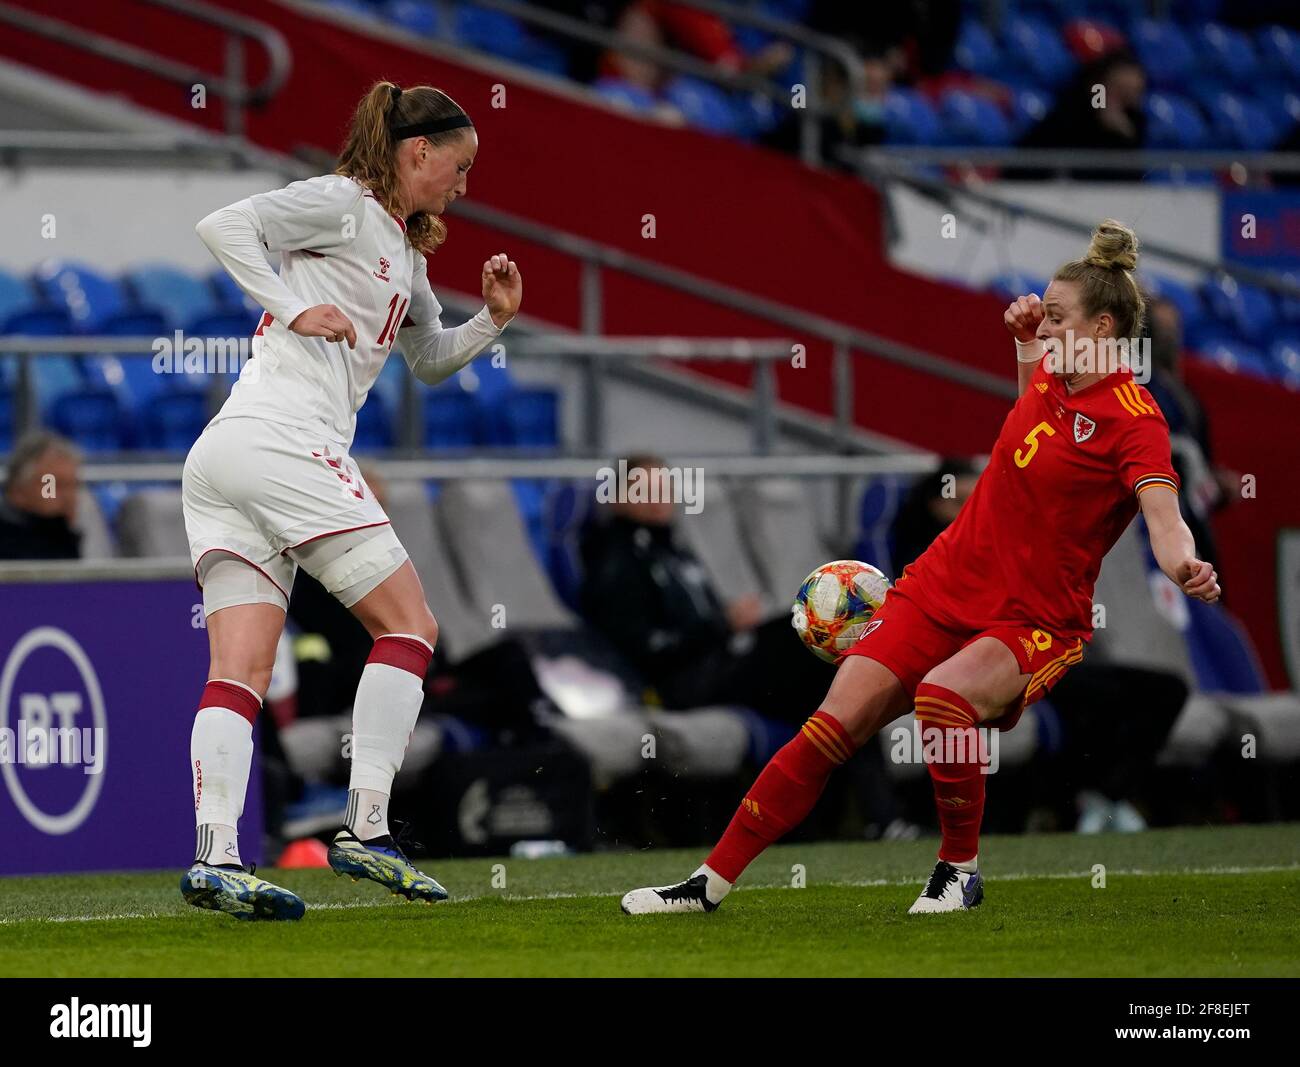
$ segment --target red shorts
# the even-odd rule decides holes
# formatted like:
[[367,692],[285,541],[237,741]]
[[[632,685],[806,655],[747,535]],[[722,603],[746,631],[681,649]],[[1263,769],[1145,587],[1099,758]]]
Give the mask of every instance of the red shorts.
[[843,655],[859,655],[878,661],[896,675],[911,699],[918,685],[930,670],[981,637],[994,637],[1013,653],[1022,672],[1031,676],[1014,705],[998,719],[983,724],[1007,731],[1017,723],[1025,707],[1046,695],[1071,666],[1083,659],[1083,638],[1063,639],[1037,627],[1012,625],[980,630],[947,628],[931,617],[916,601],[891,589],[861,638]]

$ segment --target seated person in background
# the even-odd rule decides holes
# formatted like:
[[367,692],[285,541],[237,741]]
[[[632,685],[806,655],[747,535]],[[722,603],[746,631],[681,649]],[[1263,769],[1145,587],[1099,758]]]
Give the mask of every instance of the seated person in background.
[[628,472],[643,471],[659,479],[659,502],[618,502],[606,505],[608,521],[594,523],[585,533],[582,548],[585,577],[579,594],[583,614],[634,664],[668,708],[682,709],[713,704],[741,704],[782,722],[800,723],[815,710],[834,669],[809,654],[794,634],[787,612],[766,621],[758,597],[748,596],[725,603],[710,582],[699,560],[674,537],[675,506],[658,471],[666,462],[659,457],[640,455],[627,458]]
[[0,501],[0,560],[51,560],[79,558],[81,534],[74,528],[80,489],[80,453],[71,442],[49,431],[37,430],[26,434],[17,442],[10,459],[4,493]]
[[[1108,663],[1085,657],[1052,689],[1050,705],[1061,712],[1065,734],[1063,750],[1049,757],[1052,773],[1042,775],[1042,780],[1061,784],[1069,793],[1061,807],[1078,811],[1077,829],[1081,832],[1145,830],[1147,823],[1136,805],[1150,782],[1155,761],[1189,693],[1183,680],[1167,672]],[[976,470],[967,460],[947,459],[932,473],[919,479],[908,493],[892,525],[894,580],[954,518],[975,484]]]

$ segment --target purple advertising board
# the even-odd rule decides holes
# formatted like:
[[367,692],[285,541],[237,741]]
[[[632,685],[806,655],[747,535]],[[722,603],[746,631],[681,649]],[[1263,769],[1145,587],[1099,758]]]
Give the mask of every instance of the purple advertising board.
[[[194,808],[189,762],[190,732],[208,666],[207,637],[194,581],[182,579],[78,580],[0,582],[0,870],[1,875],[188,867],[194,852]],[[246,863],[261,861],[262,813],[259,762],[256,755],[240,830],[242,857]]]

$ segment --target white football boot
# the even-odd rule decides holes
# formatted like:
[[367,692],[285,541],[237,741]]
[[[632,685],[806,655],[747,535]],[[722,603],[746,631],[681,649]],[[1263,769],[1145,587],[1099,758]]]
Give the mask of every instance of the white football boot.
[[922,914],[968,910],[978,906],[983,900],[983,881],[979,872],[965,873],[945,861],[939,860],[924,890],[909,910],[907,914]]
[[660,913],[711,912],[717,908],[718,904],[710,900],[706,892],[707,876],[701,873],[693,876],[684,882],[671,886],[639,888],[625,894],[621,902],[621,911],[630,915]]

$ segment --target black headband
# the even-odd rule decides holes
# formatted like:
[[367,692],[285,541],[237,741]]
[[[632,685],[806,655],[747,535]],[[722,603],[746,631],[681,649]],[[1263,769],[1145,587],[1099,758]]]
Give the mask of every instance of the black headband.
[[467,114],[462,113],[453,116],[392,128],[391,133],[394,140],[401,140],[417,136],[435,134],[459,128],[473,127],[473,123]]

